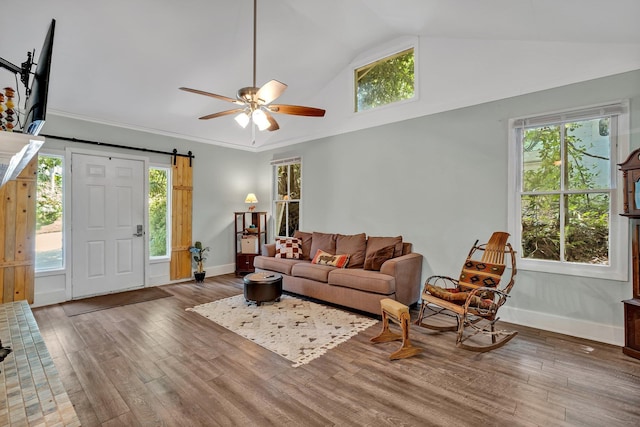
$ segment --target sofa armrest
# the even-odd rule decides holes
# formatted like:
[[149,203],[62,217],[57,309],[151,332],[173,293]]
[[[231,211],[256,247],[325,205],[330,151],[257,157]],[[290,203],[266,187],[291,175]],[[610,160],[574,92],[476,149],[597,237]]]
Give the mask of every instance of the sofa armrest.
[[405,255],[388,260],[382,264],[380,272],[394,277],[396,282],[396,300],[408,306],[418,302],[420,293],[421,278],[423,255],[415,253]]
[[275,243],[270,243],[272,244],[262,244],[261,251],[261,255],[264,256],[271,257],[275,257],[276,251],[276,247]]

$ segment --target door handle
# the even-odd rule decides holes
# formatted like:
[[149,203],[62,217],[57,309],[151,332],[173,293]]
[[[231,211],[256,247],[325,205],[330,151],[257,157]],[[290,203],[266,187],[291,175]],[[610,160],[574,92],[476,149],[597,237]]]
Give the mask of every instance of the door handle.
[[137,232],[133,234],[133,236],[140,237],[142,237],[144,235],[143,230],[143,226],[141,225],[137,225],[136,231]]

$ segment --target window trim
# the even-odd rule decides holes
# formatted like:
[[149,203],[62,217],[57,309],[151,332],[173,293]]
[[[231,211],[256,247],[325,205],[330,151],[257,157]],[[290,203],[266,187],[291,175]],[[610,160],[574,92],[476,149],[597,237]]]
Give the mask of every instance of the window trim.
[[[419,37],[413,36],[405,36],[392,41],[365,52],[352,61],[349,66],[350,92],[349,98],[353,104],[351,106],[351,114],[358,116],[375,112],[383,111],[390,108],[398,108],[408,103],[419,101],[420,85]],[[413,97],[368,109],[357,111],[357,105],[356,82],[355,74],[358,69],[372,63],[380,61],[412,48],[414,53],[414,93]]]
[[[146,228],[149,230],[147,244],[148,260],[150,264],[169,261],[171,259],[172,245],[171,247],[172,217],[172,172],[173,168],[170,165],[154,163],[148,165],[147,176],[147,199],[150,191],[149,172],[152,169],[163,169],[167,171],[167,196],[166,219],[166,255],[160,256],[151,256],[149,244],[151,239],[150,232],[150,212],[147,212],[148,223]],[[147,201],[147,208],[148,206],[148,199]]]
[[[298,230],[302,229],[303,207],[303,200],[302,196],[303,192],[303,185],[304,181],[303,176],[303,166],[302,157],[298,156],[294,157],[272,160],[270,163],[272,167],[272,190],[273,194],[272,199],[272,210],[274,217],[272,235],[276,237],[294,237],[292,236],[279,236],[277,233],[277,224],[275,219],[275,215],[277,211],[277,203],[282,202],[289,204],[289,202],[297,202],[299,207]],[[300,198],[293,200],[281,200],[277,199],[278,195],[276,170],[280,166],[292,165],[293,164],[300,164]]]
[[[69,254],[67,246],[68,242],[67,239],[69,227],[67,223],[68,219],[68,215],[65,213],[69,210],[67,193],[70,188],[68,181],[69,174],[68,160],[66,154],[63,150],[51,149],[41,149],[37,155],[40,156],[60,157],[63,162],[62,181],[62,222],[63,226],[62,235],[62,266],[58,268],[41,269],[37,269],[35,262],[35,256],[36,250],[34,241],[34,273],[35,277],[43,277],[65,273],[67,269],[67,258]],[[37,178],[36,180],[36,192],[37,190]]]
[[[612,102],[558,111],[509,119],[508,126],[508,229],[512,237],[517,254],[518,269],[542,272],[603,279],[624,281],[628,280],[629,250],[628,232],[629,228],[628,220],[619,214],[623,209],[623,193],[622,176],[617,167],[617,163],[626,159],[630,151],[629,137],[630,131],[629,100],[620,100]],[[521,205],[520,200],[521,142],[517,136],[518,129],[524,126],[544,125],[554,120],[586,120],[600,114],[611,114],[612,110],[617,117],[617,127],[611,131],[616,133],[617,146],[614,151],[617,159],[612,159],[611,170],[613,186],[611,193],[609,265],[591,265],[587,264],[522,258],[521,239]]]

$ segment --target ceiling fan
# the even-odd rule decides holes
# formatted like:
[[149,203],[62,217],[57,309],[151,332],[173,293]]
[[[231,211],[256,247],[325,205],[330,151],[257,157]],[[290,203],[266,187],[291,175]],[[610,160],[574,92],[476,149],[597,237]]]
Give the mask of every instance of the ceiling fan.
[[277,131],[279,126],[272,113],[317,117],[325,116],[325,110],[318,108],[294,105],[272,104],[286,89],[287,85],[276,80],[270,80],[260,88],[256,87],[256,39],[257,17],[257,0],[254,0],[253,39],[253,86],[241,88],[237,92],[236,99],[196,89],[184,87],[178,89],[211,97],[236,104],[237,108],[206,115],[198,119],[205,120],[228,115],[237,114],[235,120],[245,129],[251,120],[260,130]]

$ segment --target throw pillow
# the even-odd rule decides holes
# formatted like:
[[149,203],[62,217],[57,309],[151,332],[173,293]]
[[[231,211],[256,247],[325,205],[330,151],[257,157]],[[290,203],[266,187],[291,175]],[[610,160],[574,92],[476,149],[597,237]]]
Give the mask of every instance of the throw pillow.
[[317,232],[312,232],[312,241],[310,249],[310,257],[314,257],[318,250],[321,250],[330,254],[336,254],[336,235],[332,234]]
[[340,268],[345,268],[349,261],[350,255],[346,254],[335,255],[325,252],[321,250],[318,250],[312,261],[312,264],[325,265],[332,266]]
[[293,237],[298,239],[301,241],[302,255],[301,259],[309,260],[312,256],[311,248],[312,242],[312,233],[295,230]]
[[372,253],[371,253],[365,258],[364,267],[365,270],[379,271],[383,263],[388,260],[394,258],[395,245],[390,245],[383,248],[379,249]]
[[301,247],[300,240],[295,238],[276,238],[276,250],[275,257],[278,258],[297,259],[301,259],[302,253]]
[[360,234],[348,235],[337,234],[336,244],[336,248],[335,252],[339,254],[350,254],[350,258],[348,268],[362,268],[364,264],[366,248],[367,244],[365,232]]
[[379,249],[383,248],[390,245],[395,245],[394,257],[398,257],[402,255],[403,247],[402,236],[392,237],[372,237],[370,236],[367,241],[367,245],[365,258],[369,256],[373,253]]

